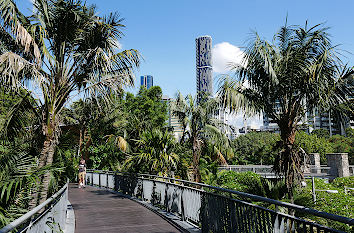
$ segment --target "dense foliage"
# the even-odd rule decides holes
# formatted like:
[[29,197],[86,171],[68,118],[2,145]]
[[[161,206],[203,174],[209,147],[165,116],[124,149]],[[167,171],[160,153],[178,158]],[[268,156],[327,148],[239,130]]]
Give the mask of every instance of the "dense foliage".
[[[53,166],[49,166],[38,168],[38,156],[40,149],[40,135],[37,127],[28,127],[25,131],[21,130],[17,131],[19,125],[23,126],[34,125],[37,123],[32,113],[24,111],[25,112],[15,115],[11,114],[12,109],[24,101],[33,102],[36,101],[27,95],[25,89],[19,92],[9,91],[1,87],[0,98],[0,110],[1,108],[0,117],[0,183],[0,227],[17,218],[28,211],[29,203],[33,194],[33,190],[37,187],[39,177],[45,173],[50,172],[52,177],[49,188],[49,192],[53,193],[57,187],[63,184],[67,180],[61,165],[58,161],[55,161]],[[7,120],[10,115],[13,120]],[[6,131],[3,124],[7,124]],[[21,121],[16,120],[20,117]]]
[[273,164],[276,156],[279,151],[276,147],[277,143],[280,139],[279,133],[277,134],[266,132],[251,132],[245,135],[241,135],[232,142],[232,147],[234,148],[234,152],[235,156],[231,161],[232,164]]
[[345,137],[338,135],[334,135],[333,137],[329,138],[329,140],[331,143],[333,147],[333,152],[337,153],[341,153],[344,152],[348,153],[349,163],[350,164],[354,164],[354,136],[352,135],[347,136],[349,137]]
[[215,161],[219,161],[223,165],[227,164],[225,158],[229,158],[233,157],[233,152],[229,140],[224,133],[222,129],[229,129],[230,126],[216,118],[217,112],[220,108],[220,98],[211,98],[205,93],[199,93],[195,96],[189,95],[185,97],[180,93],[178,93],[176,100],[171,102],[171,113],[176,116],[177,116],[182,125],[183,131],[182,137],[180,141],[183,144],[188,144],[192,149],[192,180],[198,182],[202,181],[200,165],[200,161],[203,155],[207,155]]
[[[135,49],[120,51],[119,39],[121,39],[124,26],[118,14],[111,13],[107,16],[98,16],[96,6],[88,5],[80,0],[32,0],[33,8],[28,16],[24,15],[13,0],[0,1],[1,34],[0,39],[1,52],[0,59],[1,84],[7,88],[18,92],[22,89],[26,89],[26,95],[36,98],[36,102],[26,101],[26,97],[10,111],[11,115],[5,120],[21,122],[19,117],[29,110],[37,120],[37,124],[17,125],[7,123],[3,125],[9,132],[9,125],[18,130],[25,130],[30,127],[37,127],[42,137],[38,163],[38,167],[52,166],[55,159],[55,152],[60,141],[62,112],[73,96],[81,93],[85,93],[84,97],[103,98],[115,92],[119,92],[124,87],[133,85],[133,70],[140,65],[140,56]],[[33,197],[31,201],[31,206],[44,202],[47,198],[51,180],[51,172],[45,172],[39,179],[39,189],[33,188]],[[35,88],[35,92],[31,91]]]
[[[251,132],[245,135],[242,135],[235,139],[232,143],[235,155],[231,160],[227,161],[232,164],[265,164],[272,165],[279,150],[277,143],[280,138],[279,134],[264,132]],[[348,153],[349,163],[354,165],[354,138],[352,134],[347,134],[347,136],[336,135],[329,137],[326,130],[321,130],[321,134],[314,133],[308,134],[302,131],[298,132],[295,139],[295,143],[303,149],[307,154],[312,153],[319,153],[323,165],[327,164],[327,160],[326,153],[340,153],[344,152]]]
[[124,165],[127,170],[131,171],[158,174],[162,176],[172,176],[172,172],[177,171],[177,164],[179,160],[179,156],[175,153],[176,141],[172,134],[167,131],[168,130],[163,131],[156,129],[151,129],[153,130],[144,131],[141,136],[137,144],[137,148],[135,153],[127,158]]
[[98,107],[96,102],[93,106],[97,106],[91,110],[92,117],[89,121],[87,132],[86,144],[88,152],[88,167],[95,169],[103,169],[122,170],[125,159],[129,156],[133,155],[143,148],[140,140],[144,133],[156,130],[164,131],[167,126],[167,104],[162,101],[162,92],[160,87],[156,86],[149,89],[142,87],[135,97],[132,93],[127,93],[120,96],[114,96],[110,105]]
[[[354,192],[349,190],[345,191],[345,187],[354,187],[354,177],[344,177],[342,178],[337,178],[331,183],[326,182],[324,179],[315,179],[315,184],[316,190],[338,190],[338,193],[329,193],[322,191],[316,191],[316,203],[314,203],[312,193],[312,185],[311,180],[306,180],[307,186],[303,188],[298,186],[294,194],[294,203],[300,205],[329,213],[335,214],[352,218],[354,217]],[[257,174],[252,172],[244,172],[240,173],[224,170],[219,172],[206,183],[216,186],[222,187],[228,189],[249,193],[287,202],[289,201],[286,197],[287,190],[284,182],[281,180],[270,181],[261,177]],[[341,229],[349,232],[349,226],[309,215],[304,215],[300,213],[296,212],[296,216],[315,221],[324,225],[330,226],[336,229]],[[271,209],[275,209],[273,205],[265,203],[255,203]],[[237,196],[238,199],[243,197]]]

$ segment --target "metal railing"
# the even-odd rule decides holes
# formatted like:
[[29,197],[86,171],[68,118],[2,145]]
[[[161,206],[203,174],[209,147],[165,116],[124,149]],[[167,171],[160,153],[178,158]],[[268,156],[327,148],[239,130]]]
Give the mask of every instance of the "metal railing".
[[[296,215],[309,215],[344,224],[344,228],[350,228],[354,223],[353,219],[316,210],[255,195],[208,185],[171,178],[145,174],[140,174],[132,175],[115,172],[87,170],[87,184],[95,185],[108,188],[140,199],[176,215],[180,217],[183,221],[187,221],[201,228],[203,232],[265,232],[269,233],[280,232],[344,232],[344,231],[333,229],[316,223],[310,220],[306,220],[298,217]],[[265,206],[273,206],[274,210],[253,204],[252,201],[265,203]],[[293,211],[297,214],[293,216],[288,213]],[[281,208],[286,209],[285,213],[279,211]]]
[[[67,208],[68,192],[68,182],[57,192],[44,202],[4,227],[5,228],[0,229],[0,233],[6,233],[11,231],[20,232],[32,233],[45,232],[62,232],[65,228],[66,212]],[[47,208],[42,213],[38,214],[43,208]]]

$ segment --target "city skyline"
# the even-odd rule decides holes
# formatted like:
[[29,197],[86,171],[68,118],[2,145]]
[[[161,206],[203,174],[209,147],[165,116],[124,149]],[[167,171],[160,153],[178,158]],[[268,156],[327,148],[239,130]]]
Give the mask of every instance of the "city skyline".
[[[154,83],[162,88],[164,94],[174,97],[178,90],[184,95],[196,93],[195,82],[196,73],[195,64],[195,38],[202,35],[210,35],[213,39],[213,68],[214,90],[217,90],[217,82],[220,75],[228,72],[228,65],[232,62],[239,63],[243,56],[243,52],[252,31],[258,32],[261,37],[272,42],[273,36],[286,21],[290,25],[305,25],[306,21],[311,26],[322,23],[329,27],[329,32],[332,36],[333,45],[339,45],[343,52],[343,62],[352,67],[354,59],[354,44],[352,40],[354,32],[348,29],[354,21],[354,16],[351,12],[354,6],[354,1],[344,0],[339,4],[332,4],[328,1],[274,1],[270,4],[265,1],[249,1],[239,2],[223,0],[216,2],[210,0],[200,1],[179,0],[174,2],[161,0],[147,1],[132,0],[118,3],[112,0],[87,0],[87,4],[97,4],[100,17],[116,10],[125,20],[124,37],[119,41],[123,49],[135,48],[140,51],[144,59],[139,70],[135,72],[136,79],[134,88],[126,88],[127,91],[136,93],[139,88],[139,79],[141,75],[150,74],[154,75]],[[31,14],[32,4],[30,0],[18,1],[19,8],[27,11],[27,15]],[[242,117],[238,116],[236,122],[243,123]],[[262,119],[255,122],[262,123]]]
[[[139,50],[144,59],[139,70],[136,71],[135,88],[126,90],[135,92],[139,87],[139,77],[146,74],[152,74],[156,85],[160,86],[166,95],[174,96],[178,90],[183,94],[195,94],[195,38],[202,35],[210,35],[213,39],[214,90],[217,89],[218,76],[227,72],[227,66],[229,62],[238,62],[242,56],[243,47],[247,45],[247,40],[250,36],[250,32],[257,31],[261,37],[272,41],[273,36],[286,21],[291,25],[304,25],[308,19],[309,26],[323,23],[330,28],[329,32],[332,36],[333,44],[340,45],[344,55],[343,62],[353,66],[354,56],[354,47],[353,39],[354,32],[348,29],[354,21],[354,16],[351,12],[354,6],[354,2],[349,0],[341,1],[341,4],[332,4],[328,1],[274,1],[270,4],[265,1],[247,1],[241,2],[222,0],[217,3],[211,0],[199,1],[182,0],[173,2],[160,0],[148,1],[132,0],[118,3],[112,0],[86,0],[87,4],[97,4],[100,17],[116,10],[124,20],[124,37],[119,41],[123,49],[135,48]],[[31,14],[32,4],[30,0],[17,1],[21,10],[27,10],[27,15]]]

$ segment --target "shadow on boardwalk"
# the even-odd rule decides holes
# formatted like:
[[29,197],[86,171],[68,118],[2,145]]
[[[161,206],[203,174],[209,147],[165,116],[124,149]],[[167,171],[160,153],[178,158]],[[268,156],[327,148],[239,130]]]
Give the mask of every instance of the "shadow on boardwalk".
[[69,184],[69,199],[75,212],[76,226],[75,232],[79,233],[83,232],[87,233],[92,232],[153,232],[180,232],[163,219],[151,211],[145,208],[139,204],[129,199],[123,197],[118,194],[112,193],[108,191],[92,187],[87,187],[83,189],[79,189],[76,184]]

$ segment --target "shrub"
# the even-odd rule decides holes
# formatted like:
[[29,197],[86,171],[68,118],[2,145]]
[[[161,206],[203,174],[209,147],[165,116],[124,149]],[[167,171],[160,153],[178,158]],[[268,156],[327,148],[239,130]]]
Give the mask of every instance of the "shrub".
[[340,177],[335,179],[332,183],[332,185],[339,188],[343,188],[343,190],[345,186],[348,187],[354,188],[354,176],[350,176],[352,177]]
[[335,153],[344,153],[342,152],[348,153],[349,162],[350,164],[354,164],[354,137],[346,137],[339,135],[335,135],[331,137],[330,136],[329,140],[332,144],[334,154]]
[[315,134],[313,135],[309,135],[306,133],[302,131],[301,131],[296,134],[296,141],[295,143],[301,147],[303,149],[304,149],[307,154],[312,153],[318,153],[320,154],[321,164],[326,164],[327,162],[326,154],[335,152],[332,145],[327,139],[323,137],[319,137]]
[[223,170],[217,173],[216,181],[215,183],[219,186],[225,188],[234,190],[248,193],[263,196],[265,196],[265,190],[262,184],[261,177],[261,176],[253,172],[243,172],[239,173],[234,171],[229,171]]
[[279,134],[266,132],[251,132],[245,135],[241,135],[232,142],[232,146],[234,151],[234,158],[231,162],[234,164],[274,164],[274,159],[277,154],[279,150],[275,148],[277,143],[280,139]]
[[330,136],[330,134],[328,130],[322,129],[316,129],[312,131],[311,134],[311,135],[315,135],[320,138],[329,138]]
[[[324,179],[315,179],[315,184],[316,190],[338,190],[338,193],[329,193],[321,191],[316,191],[316,203],[313,203],[312,199],[308,198],[312,195],[312,184],[311,180],[307,180],[307,185],[305,188],[297,190],[298,196],[298,204],[315,209],[329,213],[347,217],[352,219],[354,216],[354,196],[351,194],[345,194],[344,190],[344,186],[348,186],[353,185],[354,177],[336,178],[332,183],[326,183]],[[307,218],[315,221],[320,224],[329,226],[330,227],[350,232],[350,228],[347,225],[340,223],[313,216],[304,216]],[[296,195],[294,199],[297,199]]]

